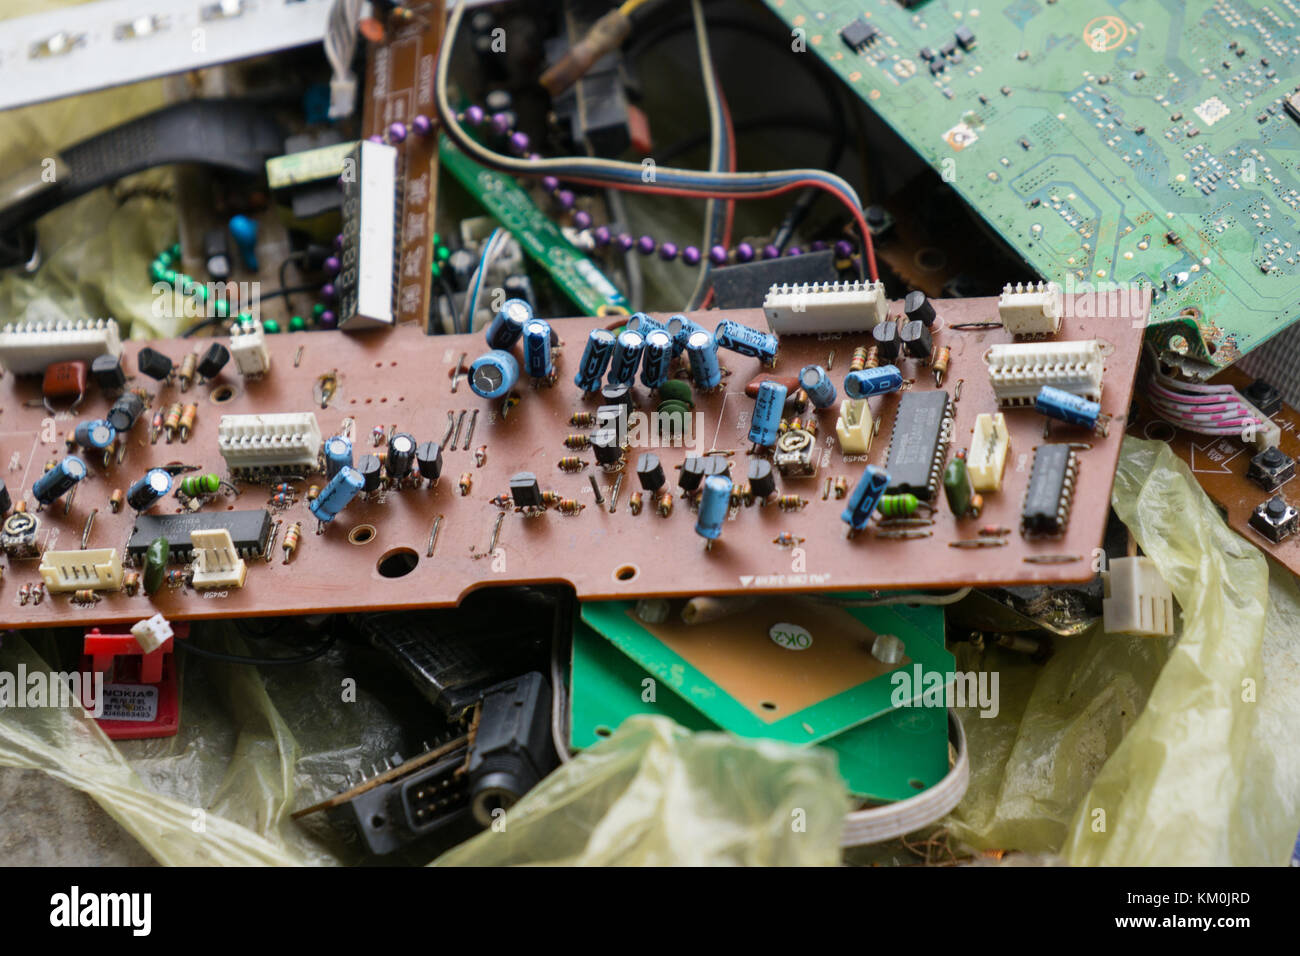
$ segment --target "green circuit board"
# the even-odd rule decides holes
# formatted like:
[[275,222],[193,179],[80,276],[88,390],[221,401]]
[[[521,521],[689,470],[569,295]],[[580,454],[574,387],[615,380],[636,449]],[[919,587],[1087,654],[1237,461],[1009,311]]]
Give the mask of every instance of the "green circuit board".
[[1220,365],[1228,365],[1300,316],[1300,98],[1289,112],[1287,103],[1300,84],[1300,0],[985,0],[765,0],[793,30],[792,43],[819,55],[979,212],[1042,276],[1065,283],[1139,283],[1153,288],[1150,339]]

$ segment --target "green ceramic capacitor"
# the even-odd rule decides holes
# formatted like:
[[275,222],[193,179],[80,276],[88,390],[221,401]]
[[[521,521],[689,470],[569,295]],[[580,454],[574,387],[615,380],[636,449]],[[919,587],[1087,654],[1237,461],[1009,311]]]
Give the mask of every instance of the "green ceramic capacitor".
[[142,579],[144,592],[149,595],[156,593],[162,586],[165,579],[169,553],[169,546],[165,537],[159,537],[152,542],[146,551],[144,569]]
[[969,514],[978,515],[982,505],[982,499],[975,494],[967,468],[964,452],[956,455],[945,469],[943,476],[943,486],[950,509],[955,516],[960,518]]
[[681,379],[669,379],[659,387],[659,396],[662,401],[680,401],[693,408],[694,403],[690,384],[686,381]]

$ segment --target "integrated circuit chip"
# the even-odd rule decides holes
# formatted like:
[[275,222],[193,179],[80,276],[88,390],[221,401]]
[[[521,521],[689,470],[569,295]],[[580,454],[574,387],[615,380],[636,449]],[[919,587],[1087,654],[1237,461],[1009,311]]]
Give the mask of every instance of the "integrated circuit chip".
[[947,391],[910,391],[902,394],[898,405],[885,468],[892,479],[888,490],[891,494],[909,493],[930,502],[935,496],[949,438],[950,403]]
[[841,37],[846,46],[856,52],[860,52],[877,38],[880,30],[860,16],[846,25],[841,31]]
[[167,539],[170,559],[182,561],[189,560],[192,551],[191,531],[224,530],[229,531],[235,551],[242,556],[253,557],[262,553],[268,545],[272,528],[272,517],[266,509],[255,510],[169,514],[138,514],[127,548],[128,557],[137,560],[142,559],[150,544],[159,537]]
[[1025,536],[1044,535],[1058,535],[1064,532],[1069,516],[1077,472],[1077,456],[1067,444],[1047,444],[1036,447],[1029,481],[1022,510],[1021,531]]

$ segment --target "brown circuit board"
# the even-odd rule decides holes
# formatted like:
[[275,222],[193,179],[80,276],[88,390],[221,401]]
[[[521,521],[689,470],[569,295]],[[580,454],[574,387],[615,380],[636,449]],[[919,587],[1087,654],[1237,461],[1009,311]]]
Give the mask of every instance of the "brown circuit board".
[[[216,437],[221,415],[313,412],[324,438],[342,432],[350,418],[356,456],[380,450],[371,440],[400,430],[443,445],[443,472],[435,487],[406,487],[356,499],[319,535],[305,497],[310,486],[325,483],[319,473],[293,483],[293,502],[271,503],[273,487],[237,481],[196,513],[269,508],[275,525],[263,559],[250,557],[243,589],[198,592],[179,579],[150,596],[106,591],[91,604],[76,604],[66,592],[22,603],[21,589],[39,582],[36,559],[5,562],[3,626],[134,622],[157,611],[173,619],[455,605],[471,589],[524,582],[568,582],[585,600],[742,593],[1077,583],[1092,577],[1091,551],[1099,546],[1140,347],[1141,319],[1086,320],[1066,317],[1058,339],[1099,338],[1107,352],[1102,405],[1117,420],[1105,438],[1054,422],[1050,442],[1078,442],[1079,471],[1068,526],[1059,539],[1025,539],[1018,523],[1036,445],[1043,444],[1045,420],[1030,409],[1004,409],[1011,443],[1001,491],[986,495],[982,516],[957,520],[937,493],[932,523],[906,528],[910,538],[886,538],[876,523],[849,539],[841,517],[846,501],[827,489],[839,477],[852,489],[867,459],[885,463],[899,394],[869,399],[880,428],[868,456],[843,456],[835,436],[836,410],[807,408],[797,417],[815,420],[818,449],[812,478],[778,478],[778,494],[802,497],[801,509],[785,511],[775,503],[736,504],[710,549],[694,530],[697,515],[677,487],[678,467],[689,452],[730,454],[737,484],[746,479],[749,419],[754,404],[744,386],[763,373],[758,360],[720,350],[725,387],[696,397],[690,447],[630,447],[617,475],[594,466],[592,451],[566,448],[565,437],[590,430],[570,424],[575,412],[594,412],[600,400],[582,397],[572,378],[589,330],[619,320],[587,318],[555,320],[557,382],[537,388],[522,376],[512,404],[482,399],[469,389],[464,372],[485,347],[482,335],[426,336],[413,326],[356,334],[304,332],[268,336],[271,370],[259,380],[242,380],[232,363],[213,380],[186,391],[136,375],[127,385],[152,392],[152,404],[128,434],[121,462],[87,461],[91,474],[68,496],[38,511],[40,549],[126,548],[135,520],[129,507],[112,513],[109,497],[157,465],[181,463],[226,476]],[[0,378],[0,472],[14,499],[35,508],[30,486],[48,463],[66,454],[65,437],[77,421],[104,417],[112,400],[93,386],[76,413],[50,417],[40,399],[40,376]],[[935,342],[952,350],[945,386],[955,413],[949,455],[967,446],[976,414],[996,411],[983,353],[1009,336],[996,322],[997,299],[936,300]],[[796,375],[805,364],[823,364],[839,389],[855,348],[870,341],[870,334],[784,335],[773,375]],[[535,472],[542,488],[583,507],[574,515],[553,507],[533,516],[496,503],[519,471]],[[637,456],[648,449],[659,455],[674,497],[670,515],[661,517],[648,495],[639,514],[631,512]],[[151,417],[178,400],[198,404],[197,421],[188,441],[149,440]],[[725,318],[765,329],[762,310],[688,313],[710,330]],[[935,391],[933,371],[919,360],[902,359],[906,390]],[[970,549],[950,546],[991,525],[1005,529],[996,546]],[[210,339],[148,343],[177,362]],[[302,522],[302,544],[285,564],[281,544],[293,523]],[[122,367],[134,372],[141,343],[127,342]],[[566,455],[583,459],[585,468],[570,474],[556,465]],[[149,513],[180,512],[180,501],[169,495]],[[651,393],[638,385],[632,392],[642,410],[653,410]],[[322,408],[321,377],[332,377],[333,391]]]
[[[362,137],[378,136],[387,140],[393,123],[405,125],[409,135],[398,146],[400,161],[401,196],[398,223],[400,261],[395,264],[395,312],[398,322],[425,323],[429,311],[438,153],[437,115],[434,94],[434,71],[445,22],[443,0],[401,5],[385,17],[383,41],[368,47]],[[415,116],[425,116],[433,125],[430,133],[421,136],[411,131]]]
[[[1165,441],[1177,456],[1186,462],[1204,491],[1221,509],[1228,524],[1251,543],[1296,574],[1300,574],[1300,536],[1294,536],[1275,544],[1249,526],[1249,519],[1258,505],[1279,494],[1294,506],[1300,506],[1300,497],[1295,490],[1295,479],[1290,479],[1272,492],[1246,476],[1251,459],[1258,453],[1255,448],[1237,438],[1199,435],[1182,430],[1153,415],[1140,403],[1134,403],[1139,411],[1127,430],[1136,437]],[[1280,429],[1279,449],[1293,460],[1300,460],[1300,413],[1285,404],[1270,418]],[[1230,384],[1240,389],[1254,381],[1250,376],[1235,368],[1228,368],[1209,379],[1212,384]]]

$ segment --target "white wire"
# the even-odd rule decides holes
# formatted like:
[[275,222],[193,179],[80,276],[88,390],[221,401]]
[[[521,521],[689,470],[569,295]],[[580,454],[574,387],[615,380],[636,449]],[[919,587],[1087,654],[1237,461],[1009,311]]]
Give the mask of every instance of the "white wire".
[[466,298],[465,310],[462,325],[466,332],[473,332],[476,313],[483,282],[492,264],[506,246],[508,234],[504,228],[498,227],[484,244],[479,264],[471,280],[469,293]]
[[325,55],[332,67],[331,98],[329,115],[331,119],[339,119],[351,114],[355,109],[356,80],[350,67],[357,43],[362,0],[334,0],[328,18],[323,43]]

